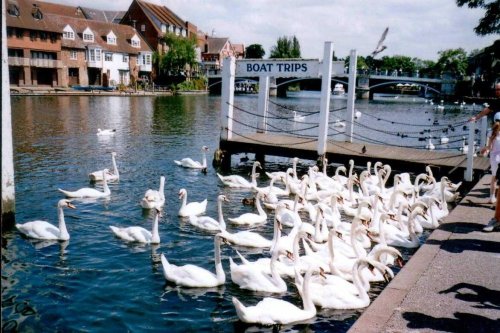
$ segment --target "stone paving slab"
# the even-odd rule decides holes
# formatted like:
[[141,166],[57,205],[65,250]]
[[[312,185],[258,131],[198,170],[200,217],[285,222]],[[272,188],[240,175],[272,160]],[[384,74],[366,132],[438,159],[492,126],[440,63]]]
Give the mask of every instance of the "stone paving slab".
[[500,332],[500,231],[486,233],[481,231],[493,215],[492,205],[487,203],[489,190],[490,175],[486,175],[478,183],[463,199],[444,221],[440,228],[434,231],[393,280],[364,312],[348,332],[353,333],[388,332],[392,333],[401,332]]

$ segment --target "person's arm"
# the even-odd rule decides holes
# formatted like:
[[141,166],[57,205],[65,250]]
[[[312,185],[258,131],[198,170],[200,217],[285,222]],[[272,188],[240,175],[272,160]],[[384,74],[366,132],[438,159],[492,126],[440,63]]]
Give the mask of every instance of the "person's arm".
[[475,116],[471,117],[469,120],[469,122],[476,121],[482,117],[489,114],[491,111],[491,109],[489,107],[485,107],[482,111]]

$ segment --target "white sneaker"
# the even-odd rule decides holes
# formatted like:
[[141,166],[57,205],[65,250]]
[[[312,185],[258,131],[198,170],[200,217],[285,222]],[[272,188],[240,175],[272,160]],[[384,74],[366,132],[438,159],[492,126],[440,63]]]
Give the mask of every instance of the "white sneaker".
[[489,222],[487,226],[485,226],[482,230],[486,232],[490,232],[494,230],[496,228],[500,226],[500,222],[498,221],[494,218],[492,218]]
[[497,199],[495,195],[491,195],[489,201],[489,202],[494,204],[495,202],[496,204]]

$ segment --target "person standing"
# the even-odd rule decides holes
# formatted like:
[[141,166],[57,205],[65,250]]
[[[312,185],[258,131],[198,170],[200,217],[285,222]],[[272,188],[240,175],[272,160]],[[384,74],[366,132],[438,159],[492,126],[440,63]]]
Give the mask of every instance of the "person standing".
[[490,166],[492,174],[490,186],[490,203],[496,203],[496,185],[497,177],[496,177],[498,166],[500,162],[500,113],[496,113],[494,117],[494,122],[491,128],[491,133],[489,137],[486,145],[481,150],[481,155],[487,155],[489,152],[490,162]]

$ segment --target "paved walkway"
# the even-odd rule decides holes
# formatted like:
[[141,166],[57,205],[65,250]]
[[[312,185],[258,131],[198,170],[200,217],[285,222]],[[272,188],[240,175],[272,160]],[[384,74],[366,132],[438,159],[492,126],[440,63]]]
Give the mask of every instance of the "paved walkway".
[[486,233],[481,230],[493,215],[492,205],[488,203],[490,175],[486,175],[479,182],[451,213],[440,227],[432,233],[426,242],[415,254],[391,282],[355,323],[348,333],[394,332],[500,332],[500,231]]

